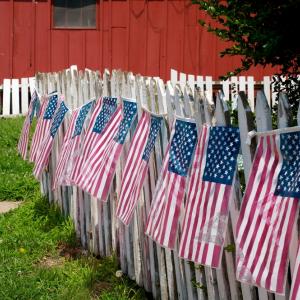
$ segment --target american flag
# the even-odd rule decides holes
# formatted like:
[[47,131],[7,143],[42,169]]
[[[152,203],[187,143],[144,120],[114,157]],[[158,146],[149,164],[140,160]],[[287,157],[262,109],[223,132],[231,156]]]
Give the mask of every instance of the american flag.
[[89,129],[88,128],[82,149],[82,152],[76,163],[71,176],[73,182],[81,188],[84,183],[92,177],[93,177],[99,167],[103,153],[108,143],[116,133],[122,117],[121,111],[121,107],[117,105],[117,98],[108,97],[104,97],[101,105],[94,110],[91,119]]
[[291,289],[290,300],[296,300],[300,299],[300,247],[299,245],[297,256],[296,263],[292,280],[292,285]]
[[[53,123],[52,121],[50,129],[47,133],[46,131],[44,138],[39,147],[37,154],[37,156],[34,168],[33,173],[36,178],[39,179],[42,173],[42,172],[46,167],[48,165],[50,153],[51,153],[53,142],[56,134],[63,121],[65,116],[69,109],[67,107],[63,101],[60,104],[58,109],[55,114],[53,118]],[[54,109],[53,107],[51,111],[45,112],[44,118],[48,118],[53,115],[52,114],[52,110]]]
[[200,137],[196,146],[195,157],[192,167],[187,197],[186,209],[183,221],[182,233],[180,243],[179,256],[183,258],[199,264],[215,268],[219,268],[221,259],[227,225],[229,207],[229,203],[233,188],[232,188],[236,167],[237,157],[240,146],[239,130],[236,128],[220,126],[214,127],[204,125],[201,130]]
[[298,204],[300,196],[300,132],[296,132],[277,134],[271,132],[270,134],[264,134],[259,137],[258,145],[252,168],[241,207],[240,213],[237,224],[237,238],[236,242],[237,260],[237,279],[243,282],[259,286],[273,292],[284,295],[288,260],[288,252],[292,229],[295,219],[298,214]]
[[18,144],[18,151],[23,159],[25,160],[27,155],[28,148],[29,134],[31,125],[35,114],[38,115],[39,103],[39,99],[36,91],[34,91],[32,95],[27,115],[26,116],[22,129]]
[[79,185],[82,189],[98,199],[107,200],[108,194],[115,172],[117,163],[121,154],[126,137],[137,115],[137,104],[131,100],[127,99],[123,99],[123,117],[120,122],[116,122],[114,126],[111,126],[110,131],[114,133],[110,139],[106,138],[101,156],[97,151],[93,150],[85,165],[87,168],[84,172],[84,178]]
[[53,184],[53,190],[59,185],[72,185],[72,181],[70,176],[74,167],[74,164],[78,156],[81,149],[81,145],[85,133],[84,126],[85,122],[90,111],[95,101],[91,101],[79,108],[73,111],[71,117],[69,126],[65,135],[61,152],[60,156],[58,161]]
[[130,146],[126,163],[123,173],[119,200],[117,210],[117,217],[127,226],[130,222],[138,199],[148,170],[148,165],[150,156],[155,144],[156,139],[160,131],[161,125],[163,118],[156,116],[150,116],[148,112],[143,112],[142,116],[138,124]]
[[197,132],[196,123],[181,119],[176,119],[174,128],[171,137],[171,141],[167,148],[167,153],[164,159],[162,171],[156,187],[153,201],[151,205],[150,213],[148,217],[146,232],[152,239],[162,246],[169,248],[174,248],[180,212],[185,193],[186,181],[191,163],[193,154],[197,141]]
[[32,139],[30,151],[30,159],[28,159],[32,162],[36,161],[37,152],[42,141],[46,133],[47,132],[48,132],[51,125],[52,119],[54,115],[58,105],[58,96],[56,92],[54,92],[46,96],[42,97],[42,101],[41,106],[39,112],[40,112],[34,134]]

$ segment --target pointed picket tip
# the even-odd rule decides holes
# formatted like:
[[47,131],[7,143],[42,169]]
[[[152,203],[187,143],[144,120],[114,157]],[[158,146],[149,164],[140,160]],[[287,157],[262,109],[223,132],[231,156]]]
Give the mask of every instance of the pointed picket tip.
[[268,101],[263,90],[261,90],[257,92],[255,109],[256,119],[257,131],[264,131],[271,130],[272,128],[272,119],[271,110],[269,106]]
[[278,107],[277,118],[277,122],[278,128],[284,128],[289,126],[290,118],[289,107],[288,98],[286,94],[281,92],[279,94]]
[[194,110],[195,108],[194,114],[196,122],[198,126],[198,128],[199,130],[204,122],[205,124],[205,120],[204,103],[204,98],[199,87],[195,88],[195,95],[194,102],[195,100]]
[[224,100],[224,95],[223,91],[220,90],[217,94],[216,101],[216,107],[215,111],[216,125],[223,126],[230,125],[230,112],[226,103]]
[[239,128],[240,130],[241,148],[243,156],[243,161],[245,177],[246,181],[248,180],[250,173],[251,166],[255,151],[255,144],[253,140],[250,146],[245,143],[248,137],[248,132],[252,131],[255,128],[253,115],[250,108],[245,92],[239,92],[237,101]]
[[213,117],[215,110],[215,105],[211,98],[210,99],[210,94],[206,92],[204,92],[203,95],[204,112],[205,116],[205,123],[210,124],[212,124]]
[[182,93],[181,86],[178,84],[176,84],[175,87],[174,100],[175,110],[175,114],[178,116],[183,116],[183,114],[181,102]]
[[105,69],[103,75],[103,96],[109,96],[111,95],[110,78],[110,73],[108,69]]
[[163,80],[159,78],[157,80],[157,91],[158,97],[159,113],[162,114],[167,114],[166,94],[166,92]]
[[174,89],[172,84],[171,81],[168,81],[166,87],[166,106],[168,117],[169,122],[169,126],[173,126],[172,125],[174,118],[174,114],[175,106],[174,101],[174,97],[175,99],[174,92],[175,94]]
[[184,95],[183,112],[185,116],[191,118],[193,114],[192,112],[193,110],[192,106],[194,105],[193,91],[192,90],[188,83],[187,82],[184,88]]

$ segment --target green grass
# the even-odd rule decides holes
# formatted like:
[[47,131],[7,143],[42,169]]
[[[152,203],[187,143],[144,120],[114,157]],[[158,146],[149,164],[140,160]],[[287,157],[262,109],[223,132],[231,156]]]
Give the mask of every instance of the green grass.
[[23,121],[23,117],[15,119],[0,119],[0,200],[9,199],[25,199],[24,203],[17,209],[5,214],[0,214],[0,300],[17,299],[55,299],[62,300],[99,299],[103,300],[124,299],[147,299],[144,291],[126,277],[116,277],[116,272],[119,268],[116,256],[98,259],[89,254],[78,245],[72,221],[68,218],[63,217],[58,208],[48,203],[39,193],[39,185],[31,175],[32,166],[25,162],[17,155],[16,146]]
[[[17,145],[24,119],[25,118],[18,118],[0,119],[0,200],[8,200],[12,199],[17,200],[24,200],[29,199],[40,189],[38,184],[32,175],[32,165],[22,160],[17,153]],[[32,136],[32,129],[31,134]]]

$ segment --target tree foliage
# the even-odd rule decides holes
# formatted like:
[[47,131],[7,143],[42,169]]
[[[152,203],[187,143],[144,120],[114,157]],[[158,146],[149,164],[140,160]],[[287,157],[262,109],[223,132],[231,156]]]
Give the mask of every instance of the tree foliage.
[[198,4],[200,9],[205,11],[210,16],[212,20],[208,21],[201,19],[199,23],[222,40],[230,42],[229,46],[220,53],[221,56],[227,56],[242,55],[241,66],[221,77],[224,79],[250,69],[250,67],[257,65],[279,67],[279,72],[274,75],[283,76],[287,79],[283,83],[281,79],[275,79],[275,90],[286,89],[293,99],[299,99],[300,93],[300,81],[298,77],[300,64],[300,40],[298,36],[298,29],[297,22],[300,17],[300,0],[229,0],[225,1],[213,0],[192,0],[193,4]]

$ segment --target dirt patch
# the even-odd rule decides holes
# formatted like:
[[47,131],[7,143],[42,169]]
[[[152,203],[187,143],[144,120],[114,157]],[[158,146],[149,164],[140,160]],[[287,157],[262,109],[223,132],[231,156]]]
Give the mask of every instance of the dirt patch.
[[107,282],[104,282],[100,281],[95,283],[94,284],[92,288],[91,299],[94,300],[98,299],[100,294],[105,291],[108,290],[112,289],[113,285],[111,283]]
[[60,243],[57,248],[59,255],[67,259],[78,259],[83,256],[87,256],[88,255],[88,251],[80,247],[74,247],[69,245],[65,243]]
[[9,212],[11,210],[15,209],[21,205],[22,203],[22,201],[0,201],[0,214],[3,213]]
[[45,256],[39,261],[38,265],[42,267],[49,268],[54,267],[58,267],[63,265],[65,261],[64,257],[57,257],[49,256]]

